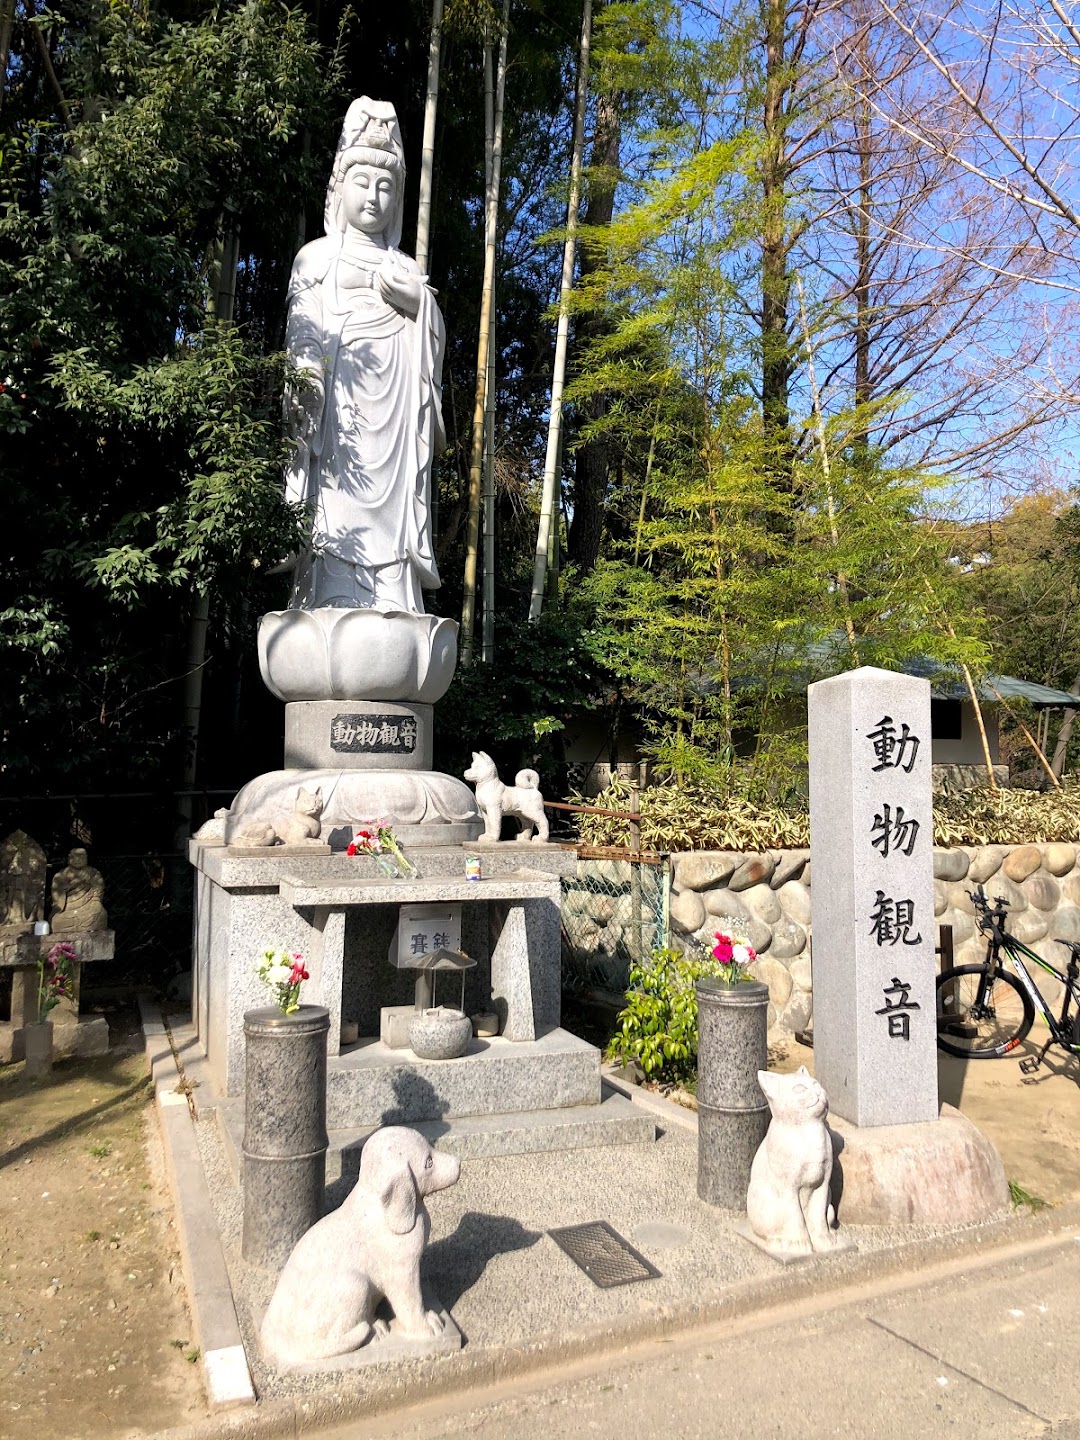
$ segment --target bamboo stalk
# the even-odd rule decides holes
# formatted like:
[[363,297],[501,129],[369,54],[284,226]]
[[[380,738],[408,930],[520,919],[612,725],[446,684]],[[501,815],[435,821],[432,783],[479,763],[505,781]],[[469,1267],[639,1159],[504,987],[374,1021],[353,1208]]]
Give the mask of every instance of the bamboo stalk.
[[1062,787],[1043,750],[1021,719],[1011,707],[991,680],[985,680],[1006,710],[1019,726],[1033,749],[1055,788],[1060,792]]
[[422,274],[428,274],[430,250],[429,240],[435,133],[439,85],[443,0],[433,0],[432,17],[423,135],[415,256],[417,264]]
[[[813,430],[820,454],[825,488],[831,541],[834,552],[839,549],[839,535],[831,473],[831,464],[825,432],[811,339],[808,324],[801,278],[796,276],[801,324],[805,342],[807,371],[812,401]],[[851,615],[849,585],[846,573],[838,569],[836,573],[837,585],[843,601],[845,614],[845,629],[851,653],[857,668],[861,663],[854,626]]]
[[569,294],[572,287],[576,244],[577,215],[580,197],[583,142],[591,35],[591,0],[584,0],[573,136],[570,184],[567,212],[567,231],[564,245],[547,443],[529,615],[529,622],[536,623],[542,611],[553,517],[556,511],[555,501],[569,326]]
[[[961,667],[967,688],[974,707],[977,721],[988,779],[988,785],[991,791],[997,792],[998,788],[986,732],[981,706],[971,674],[967,665],[962,663]],[[955,638],[951,625],[948,625],[950,633]]]
[[482,479],[489,353],[490,349],[494,283],[495,247],[502,154],[502,115],[510,0],[505,0],[495,101],[490,183],[485,206],[485,257],[480,320],[468,492],[468,507],[461,635],[461,659],[463,666],[470,666],[473,658],[482,493]]

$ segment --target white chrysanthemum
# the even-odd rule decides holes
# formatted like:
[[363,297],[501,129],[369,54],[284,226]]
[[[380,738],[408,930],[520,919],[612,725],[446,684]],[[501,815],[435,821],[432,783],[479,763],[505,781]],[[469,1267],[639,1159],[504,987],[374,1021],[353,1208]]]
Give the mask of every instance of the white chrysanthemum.
[[292,966],[285,964],[279,963],[270,967],[265,973],[265,978],[268,984],[275,985],[286,983],[290,977]]
[[747,965],[750,961],[750,956],[747,947],[743,944],[736,944],[733,948],[733,961],[741,967]]

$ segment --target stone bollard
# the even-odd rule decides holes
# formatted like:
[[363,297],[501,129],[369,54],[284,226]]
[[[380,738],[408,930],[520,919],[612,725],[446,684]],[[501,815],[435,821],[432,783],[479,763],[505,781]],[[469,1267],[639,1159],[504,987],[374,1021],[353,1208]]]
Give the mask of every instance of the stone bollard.
[[279,1270],[302,1235],[321,1218],[325,1185],[327,1052],[330,1012],[322,1006],[304,1005],[289,1016],[274,1006],[249,1010],[244,1017],[246,1056],[245,1121],[243,1144],[243,1225],[242,1254],[245,1261]]
[[699,1026],[697,1095],[699,1135],[698,1197],[713,1205],[744,1210],[752,1160],[769,1127],[770,1109],[757,1081],[757,1071],[767,1069],[768,986],[756,981],[729,985],[719,980],[707,979],[697,982]]

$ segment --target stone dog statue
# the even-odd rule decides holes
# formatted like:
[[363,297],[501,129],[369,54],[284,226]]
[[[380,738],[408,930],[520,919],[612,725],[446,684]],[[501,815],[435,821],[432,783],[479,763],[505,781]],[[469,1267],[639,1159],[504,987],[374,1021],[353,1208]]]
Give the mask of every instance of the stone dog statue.
[[264,1358],[277,1369],[346,1355],[390,1333],[384,1321],[375,1319],[375,1310],[385,1296],[394,1312],[394,1335],[419,1340],[443,1334],[441,1316],[424,1308],[419,1267],[431,1226],[423,1198],[456,1183],[461,1169],[458,1158],[435,1150],[417,1131],[395,1125],[377,1131],[363,1146],[358,1182],[339,1209],[320,1220],[296,1244],[281,1274],[262,1323],[261,1336]]
[[503,816],[509,815],[518,818],[520,825],[517,841],[546,843],[550,832],[539,787],[539,774],[533,769],[518,770],[513,787],[500,781],[494,761],[484,752],[472,752],[472,764],[464,773],[464,778],[474,784],[477,806],[483,816],[485,828],[482,838],[485,843],[499,842]]
[[759,1070],[757,1079],[772,1111],[770,1126],[752,1162],[746,1205],[749,1237],[774,1258],[785,1260],[821,1253],[837,1253],[852,1248],[848,1239],[836,1233],[830,1195],[833,1155],[832,1138],[826,1122],[829,1107],[826,1092],[803,1066],[790,1076]]

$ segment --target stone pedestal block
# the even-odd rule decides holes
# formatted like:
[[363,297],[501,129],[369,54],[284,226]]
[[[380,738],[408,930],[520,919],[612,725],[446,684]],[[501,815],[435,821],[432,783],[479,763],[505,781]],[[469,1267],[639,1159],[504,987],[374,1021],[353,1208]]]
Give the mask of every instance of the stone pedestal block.
[[429,771],[432,765],[432,706],[419,703],[333,700],[287,703],[284,758],[286,769],[398,770]]
[[827,1092],[833,1113],[863,1127],[935,1120],[938,1116],[931,772],[930,686],[926,680],[868,667],[813,684],[809,690],[809,724],[815,1075]]
[[699,1022],[697,1102],[699,1127],[698,1195],[709,1204],[744,1210],[752,1161],[769,1127],[770,1109],[757,1081],[757,1072],[767,1067],[767,1014],[769,995],[767,985],[757,982],[729,986],[718,980],[705,980],[697,983]]
[[23,1030],[23,1037],[25,1060],[25,1074],[27,1078],[44,1079],[51,1073],[53,1061],[53,1027],[51,1022],[44,1021],[27,1025]]
[[280,1268],[301,1236],[321,1218],[325,1188],[327,1052],[330,1012],[323,1006],[304,1005],[290,1016],[273,1006],[251,1010],[244,1015],[246,1058],[242,1253],[245,1261],[271,1268]]
[[949,1225],[973,1223],[1008,1208],[1009,1190],[1002,1162],[992,1142],[965,1115],[945,1104],[936,1122],[862,1129],[830,1116],[834,1150],[833,1193],[840,1224],[888,1225],[893,1224]]

